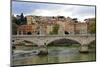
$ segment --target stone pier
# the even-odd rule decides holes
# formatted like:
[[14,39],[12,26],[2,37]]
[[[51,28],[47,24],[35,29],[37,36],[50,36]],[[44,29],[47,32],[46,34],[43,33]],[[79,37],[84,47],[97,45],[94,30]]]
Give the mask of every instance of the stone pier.
[[88,53],[89,52],[88,45],[81,45],[79,51],[81,53]]
[[48,50],[46,45],[40,45],[42,46],[38,46],[39,50],[39,54],[37,55],[47,55],[48,54]]

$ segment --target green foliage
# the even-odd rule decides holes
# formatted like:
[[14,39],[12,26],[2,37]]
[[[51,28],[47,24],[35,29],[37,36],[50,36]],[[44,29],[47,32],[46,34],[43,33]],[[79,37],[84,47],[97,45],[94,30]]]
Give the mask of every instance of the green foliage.
[[24,17],[23,13],[21,13],[19,21],[21,25],[24,24],[26,24],[27,20],[26,21],[26,17]]
[[18,24],[17,26],[18,23],[18,19],[17,21],[16,17],[12,16],[12,34],[17,34],[17,30]]
[[51,36],[53,34],[58,34],[59,26],[60,25],[56,24],[53,26],[53,29],[51,33],[50,31]]
[[53,35],[53,34],[52,30],[49,34]]
[[27,21],[26,17],[24,17],[23,13],[21,13],[20,18],[19,18],[12,16],[12,23],[14,23],[18,25],[22,25],[27,23]]
[[17,34],[17,29],[18,25],[14,23],[12,23],[12,34]]
[[12,23],[13,23],[17,24],[18,22],[19,21],[15,18],[17,17],[12,16]]
[[93,33],[91,34],[96,33],[96,23],[95,22],[91,22],[91,24],[89,26],[89,33]]
[[26,24],[27,20],[26,21],[26,17],[23,16],[23,14],[22,12],[19,19],[15,18],[17,17],[12,16],[12,34],[17,34],[17,30],[19,24],[20,25]]

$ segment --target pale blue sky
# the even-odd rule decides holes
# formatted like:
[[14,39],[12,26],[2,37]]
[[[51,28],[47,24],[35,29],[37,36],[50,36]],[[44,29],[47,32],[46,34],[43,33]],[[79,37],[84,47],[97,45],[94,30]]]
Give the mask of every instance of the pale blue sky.
[[67,17],[69,16],[73,18],[75,17],[79,19],[80,21],[86,18],[93,17],[95,17],[95,6],[86,6],[74,5],[70,5],[56,4],[52,4],[42,3],[28,2],[21,2],[13,1],[12,4],[12,14],[16,14],[14,15],[24,13],[24,15],[30,15],[45,16],[58,16],[59,15]]

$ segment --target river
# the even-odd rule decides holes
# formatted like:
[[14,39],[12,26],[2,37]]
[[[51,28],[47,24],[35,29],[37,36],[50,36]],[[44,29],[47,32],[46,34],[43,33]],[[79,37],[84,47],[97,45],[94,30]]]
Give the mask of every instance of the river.
[[51,63],[63,63],[72,62],[87,61],[95,61],[96,60],[96,56],[95,51],[94,49],[90,49],[90,52],[88,53],[79,53],[79,48],[78,47],[74,47],[60,46],[49,46],[48,49],[48,55],[44,56],[37,56],[39,55],[30,56],[23,58],[17,59],[13,59],[13,63],[12,61],[13,65],[20,65],[35,64],[45,64],[48,63],[46,64]]

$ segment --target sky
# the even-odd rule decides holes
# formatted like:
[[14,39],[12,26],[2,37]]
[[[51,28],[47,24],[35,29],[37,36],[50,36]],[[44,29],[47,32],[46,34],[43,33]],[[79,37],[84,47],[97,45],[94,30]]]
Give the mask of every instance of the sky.
[[70,5],[66,4],[68,5],[61,4],[57,4],[43,3],[29,2],[23,2],[13,1],[12,4],[12,14],[17,15],[21,15],[19,14],[24,13],[24,15],[29,15],[44,16],[62,16],[74,18],[78,18],[79,21],[83,21],[84,19],[89,18],[95,17],[95,6],[89,6],[75,5]]

